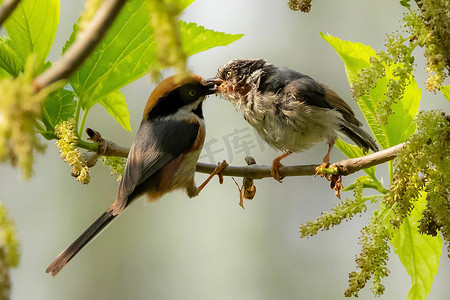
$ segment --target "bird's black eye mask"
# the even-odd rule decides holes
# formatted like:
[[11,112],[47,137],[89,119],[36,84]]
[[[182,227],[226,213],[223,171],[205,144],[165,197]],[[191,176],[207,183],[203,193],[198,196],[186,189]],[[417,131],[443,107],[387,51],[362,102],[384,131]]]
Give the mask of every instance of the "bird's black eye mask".
[[188,104],[189,104],[196,101],[201,97],[205,95],[204,89],[201,88],[204,87],[199,84],[185,84],[174,91],[178,94],[183,103]]
[[156,104],[148,114],[148,119],[153,119],[170,115],[176,113],[180,108],[184,106],[192,103],[196,101],[200,98],[206,95],[208,88],[200,84],[191,83],[193,84],[185,84],[165,94],[157,100]]

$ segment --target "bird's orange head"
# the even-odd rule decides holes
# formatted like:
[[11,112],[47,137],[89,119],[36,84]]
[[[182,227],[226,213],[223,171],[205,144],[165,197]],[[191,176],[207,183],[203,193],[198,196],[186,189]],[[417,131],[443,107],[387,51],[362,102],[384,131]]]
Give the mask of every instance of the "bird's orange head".
[[205,81],[201,76],[191,73],[184,75],[173,75],[163,80],[152,92],[145,106],[143,118],[145,120],[157,117],[170,115],[178,111],[181,107],[195,103],[203,100],[205,96],[215,93],[216,89],[216,85],[213,82]]

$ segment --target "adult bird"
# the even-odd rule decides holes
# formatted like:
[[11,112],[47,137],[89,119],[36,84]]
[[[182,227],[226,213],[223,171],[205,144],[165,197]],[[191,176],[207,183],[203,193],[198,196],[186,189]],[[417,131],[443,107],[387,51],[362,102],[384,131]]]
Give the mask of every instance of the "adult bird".
[[214,83],[204,81],[202,77],[194,74],[187,75],[174,75],[162,81],[152,92],[145,107],[142,121],[130,150],[121,182],[115,200],[97,220],[90,226],[50,264],[46,271],[54,276],[83,248],[102,230],[139,196],[146,194],[151,201],[159,199],[162,195],[177,189],[184,190],[189,197],[194,197],[201,191],[211,178],[223,168],[223,164],[214,171],[202,185],[196,187],[194,180],[195,169],[204,141],[206,132],[202,109],[202,102],[207,95],[213,94],[216,90]]

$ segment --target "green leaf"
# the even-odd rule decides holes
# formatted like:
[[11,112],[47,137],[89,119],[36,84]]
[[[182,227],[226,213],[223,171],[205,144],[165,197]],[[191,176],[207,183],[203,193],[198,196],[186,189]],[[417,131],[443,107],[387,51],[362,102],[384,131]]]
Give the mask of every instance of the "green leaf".
[[418,85],[414,78],[411,79],[411,83],[406,87],[403,98],[392,106],[393,114],[389,115],[388,120],[386,124],[380,124],[376,119],[376,109],[374,102],[381,98],[385,98],[385,94],[387,91],[388,80],[392,77],[387,70],[386,77],[379,79],[376,87],[371,89],[369,92],[369,96],[363,96],[358,103],[371,129],[381,146],[385,149],[396,145],[406,141],[415,131],[416,127],[414,120],[415,117],[418,112],[421,96],[421,91],[418,87]]
[[441,86],[440,92],[441,90],[441,92],[448,101],[450,102],[450,85],[446,85],[448,86]]
[[400,4],[405,7],[410,8],[411,5],[409,3],[410,0],[400,0]]
[[101,99],[98,103],[102,105],[107,111],[118,123],[122,125],[125,130],[131,131],[130,116],[125,97],[119,90],[116,91],[109,94],[105,97]]
[[13,50],[11,46],[11,40],[4,37],[0,37],[0,67],[7,72],[12,76],[17,77],[19,73],[23,71],[24,66],[22,61],[17,55],[16,51]]
[[364,115],[367,122],[370,128],[376,139],[383,149],[389,148],[389,144],[387,134],[385,130],[385,127],[380,124],[379,123],[376,116],[376,107],[371,99],[380,99],[377,97],[383,97],[385,93],[380,90],[382,89],[372,89],[368,92],[370,96],[362,96],[358,102],[359,106]]
[[[152,37],[153,33],[149,21],[147,6],[145,0],[136,0],[134,1],[128,1],[105,36],[96,49],[71,78],[70,82],[74,90],[82,101],[90,102],[94,99],[99,99],[142,76],[147,73],[149,67],[154,61],[155,46]],[[78,26],[74,24],[74,31],[65,46],[65,50],[70,45],[78,31]],[[84,103],[82,107],[87,107]]]
[[365,45],[361,43],[356,43],[342,40],[329,34],[325,35],[324,33],[320,32],[321,37],[331,45],[335,50],[344,62],[350,85],[351,84],[358,79],[358,74],[361,69],[365,68],[370,67],[370,57],[376,57],[376,51],[369,46]]
[[54,131],[54,126],[61,122],[65,121],[74,116],[76,107],[76,102],[74,99],[74,93],[71,91],[63,89],[60,89],[50,94],[48,98],[44,101],[42,109],[42,120],[46,127],[48,131]]
[[[377,57],[376,51],[369,46],[359,43],[354,43],[349,41],[345,41],[333,36],[320,33],[322,38],[330,44],[345,63],[345,67],[349,83],[352,85],[358,79],[358,75],[363,68],[367,68],[371,66],[370,61],[370,57]],[[376,139],[382,148],[388,148],[388,144],[386,134],[383,127],[379,125],[375,114],[376,108],[371,100],[376,98],[385,96],[383,91],[381,94],[379,89],[372,89],[369,93],[370,96],[363,96],[358,102],[359,107],[363,113],[370,128]]]
[[11,76],[8,72],[3,69],[0,68],[0,79],[2,79],[6,78],[11,77]]
[[12,42],[13,47],[24,63],[29,54],[36,53],[38,57],[38,65],[42,66],[46,60],[54,39],[59,20],[60,10],[60,0],[23,0],[18,6],[13,13],[7,20],[4,25],[7,32]]
[[178,0],[178,5],[181,10],[184,10],[185,9],[192,4],[195,0]]
[[[343,141],[342,139],[338,138],[335,143],[335,145],[343,154],[349,158],[353,158],[360,157],[365,155],[362,150],[362,149],[355,145],[351,145]],[[373,166],[362,171],[366,172],[372,179],[376,180],[375,172],[376,168],[376,166]]]
[[425,299],[430,292],[434,276],[438,272],[439,261],[442,251],[442,240],[439,234],[433,237],[428,235],[424,235],[420,234],[417,227],[419,221],[422,217],[422,213],[426,204],[426,194],[422,193],[409,217],[404,219],[402,224],[399,229],[393,231],[393,235],[391,241],[395,251],[406,270],[411,277],[412,285],[407,298],[408,300],[419,299]]
[[[64,54],[67,50],[74,42],[76,38],[76,34],[77,36],[79,29],[78,24],[79,23],[74,23],[72,27],[73,30],[69,38],[65,43],[62,49],[62,54]],[[77,22],[80,20],[78,18],[78,20]]]
[[[149,69],[155,62],[155,56],[156,46],[153,39],[153,31],[149,22],[149,14],[145,0],[128,1],[119,14],[114,23],[96,49],[70,79],[70,83],[81,101],[83,109],[87,109],[110,93],[143,76],[148,73]],[[180,22],[183,43],[183,48],[188,50],[189,55],[214,47],[228,44],[242,36],[240,35],[230,35],[205,29],[192,23]],[[74,40],[79,27],[75,24],[74,31],[65,46],[64,50],[68,48]],[[184,6],[191,1],[186,0]]]
[[218,32],[211,30],[206,29],[202,26],[199,26],[194,23],[187,23],[181,20],[180,25],[180,31],[182,38],[183,49],[188,56],[207,50],[214,47],[227,45],[241,38],[244,34],[227,34],[222,32]]
[[[336,147],[341,150],[341,152],[349,158],[353,158],[360,157],[365,155],[362,149],[359,147],[358,146],[349,144],[343,141],[342,139],[338,138],[335,143]],[[373,168],[375,167],[370,167]]]
[[[377,103],[381,102],[380,99],[386,98],[387,87],[389,79],[394,79],[392,71],[400,65],[394,65],[390,66],[386,66],[386,76],[378,80],[375,88],[370,89],[369,96],[364,96],[359,99],[358,104],[365,117],[367,122],[379,144],[385,149],[403,142],[415,132],[415,124],[413,120],[418,111],[421,96],[421,92],[414,78],[411,78],[411,82],[405,89],[404,97],[391,107],[395,113],[388,117],[388,124],[380,124],[377,120],[376,115]],[[370,67],[370,57],[377,57],[376,51],[369,46],[364,45],[360,43],[353,43],[348,41],[344,41],[338,38],[327,35],[321,34],[322,38],[325,40],[334,48],[345,64],[348,80],[351,85],[358,78],[358,74],[364,68]]]
[[370,176],[362,176],[355,180],[355,182],[342,189],[342,191],[347,191],[354,190],[357,185],[357,183],[362,183],[362,185],[363,189],[367,188],[371,188],[377,190],[378,190],[378,186],[376,182],[374,182]]
[[[155,51],[155,47],[152,37],[153,33],[148,18],[147,7],[144,0],[137,0],[135,1],[128,1],[116,19],[113,25],[97,48],[79,69],[75,73],[72,77],[70,83],[79,97],[88,103],[95,100],[103,97],[115,90],[141,77],[146,74],[151,64],[154,63]],[[84,103],[82,107],[87,107]]]
[[405,89],[403,98],[392,105],[393,114],[388,117],[388,122],[384,125],[388,141],[388,148],[404,142],[416,131],[416,124],[414,123],[414,119],[418,112],[421,96],[421,91],[417,83],[413,77],[411,82]]

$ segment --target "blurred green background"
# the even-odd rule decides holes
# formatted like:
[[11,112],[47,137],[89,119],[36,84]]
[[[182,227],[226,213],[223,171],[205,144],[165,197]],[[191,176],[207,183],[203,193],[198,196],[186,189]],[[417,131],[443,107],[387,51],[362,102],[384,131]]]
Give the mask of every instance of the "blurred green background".
[[[190,199],[180,192],[167,195],[151,206],[141,198],[75,258],[57,277],[53,278],[44,272],[48,264],[86,228],[115,198],[117,182],[101,164],[92,169],[92,181],[84,187],[70,176],[70,168],[62,161],[52,140],[45,155],[37,155],[33,178],[28,182],[22,182],[19,171],[4,164],[0,165],[0,199],[16,222],[22,255],[20,266],[12,271],[12,299],[246,299],[344,299],[343,292],[347,286],[348,273],[355,268],[354,260],[360,249],[357,240],[360,229],[369,221],[366,214],[311,239],[300,239],[298,229],[301,223],[314,219],[324,210],[328,210],[339,201],[323,179],[308,177],[286,178],[283,184],[267,179],[256,182],[257,192],[254,200],[245,202],[245,211],[238,206],[238,191],[231,178],[226,177],[223,186],[214,179],[198,197]],[[226,1],[198,0],[182,14],[182,19],[219,31],[246,34],[243,38],[227,47],[216,48],[193,56],[188,61],[189,69],[205,77],[212,77],[219,66],[235,58],[264,58],[276,65],[288,67],[307,74],[329,85],[349,103],[361,121],[363,116],[351,98],[343,63],[331,47],[319,37],[319,30],[346,40],[368,44],[377,50],[383,47],[385,35],[397,29],[404,9],[395,1],[384,0],[374,1],[328,0],[314,1],[310,14],[289,11],[285,1],[230,0]],[[243,165],[245,154],[242,142],[246,143],[258,163],[269,165],[277,153],[257,139],[255,133],[229,103],[213,96],[206,101],[204,109],[207,126],[207,142],[214,154],[203,152],[203,162],[227,159],[232,165]],[[91,110],[86,125],[99,131],[106,138],[123,145],[130,145],[138,127],[147,98],[155,85],[147,76],[122,89],[127,98],[133,133],[127,132],[98,105]],[[66,1],[61,2],[61,18],[50,60],[57,60],[77,18],[83,10],[83,1]],[[410,286],[410,278],[395,255],[391,253],[389,264],[390,276],[384,280],[386,291],[382,299],[405,299]],[[449,296],[450,262],[444,253],[429,299],[442,300]],[[288,165],[319,163],[328,148],[324,143],[304,153],[292,155],[283,161]],[[442,96],[424,92],[421,109],[441,108],[449,113],[450,106]],[[417,51],[417,80],[422,89],[425,78],[423,57]],[[360,299],[373,299],[369,284],[360,294]],[[377,173],[388,181],[387,167],[379,167]],[[332,161],[344,159],[336,148],[332,153]],[[344,185],[351,184],[358,175],[344,178]],[[207,176],[197,173],[197,183]],[[343,198],[352,196],[351,192],[342,194]],[[369,212],[376,208],[370,205]]]

